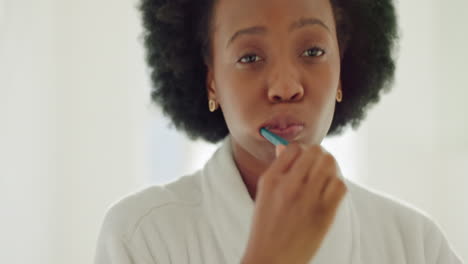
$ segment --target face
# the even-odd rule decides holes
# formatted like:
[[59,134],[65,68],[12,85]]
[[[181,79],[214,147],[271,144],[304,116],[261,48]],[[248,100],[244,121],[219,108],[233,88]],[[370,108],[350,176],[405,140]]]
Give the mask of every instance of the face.
[[332,8],[329,0],[218,0],[214,8],[211,37],[211,61],[208,66],[207,83],[208,95],[219,103],[236,149],[240,148],[257,159],[267,161],[274,158],[274,146],[263,138],[258,131],[263,126],[270,126],[271,130],[282,133],[287,140],[308,144],[320,144],[330,127],[334,112],[337,89],[340,88],[340,63],[339,50]]

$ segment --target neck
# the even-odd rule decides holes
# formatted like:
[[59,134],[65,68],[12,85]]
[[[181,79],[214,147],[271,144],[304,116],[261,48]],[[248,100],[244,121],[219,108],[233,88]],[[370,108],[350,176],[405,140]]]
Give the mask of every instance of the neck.
[[231,140],[234,161],[239,171],[239,172],[252,200],[255,200],[257,188],[258,181],[260,177],[268,167],[269,164],[267,164],[263,161],[259,160],[248,152],[238,144]]

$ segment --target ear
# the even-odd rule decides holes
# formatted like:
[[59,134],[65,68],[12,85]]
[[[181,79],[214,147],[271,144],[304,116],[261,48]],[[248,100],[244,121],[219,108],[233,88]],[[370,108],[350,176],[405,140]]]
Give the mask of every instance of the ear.
[[214,72],[211,66],[207,66],[206,85],[207,92],[208,98],[216,99],[216,92],[214,76]]

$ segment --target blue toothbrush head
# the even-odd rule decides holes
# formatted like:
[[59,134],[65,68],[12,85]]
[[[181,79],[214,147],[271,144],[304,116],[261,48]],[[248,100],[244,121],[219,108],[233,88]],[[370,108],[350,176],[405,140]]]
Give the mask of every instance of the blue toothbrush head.
[[265,128],[261,128],[260,131],[261,135],[267,139],[270,142],[276,146],[277,145],[285,145],[285,146],[289,144],[288,141],[281,137],[271,132]]

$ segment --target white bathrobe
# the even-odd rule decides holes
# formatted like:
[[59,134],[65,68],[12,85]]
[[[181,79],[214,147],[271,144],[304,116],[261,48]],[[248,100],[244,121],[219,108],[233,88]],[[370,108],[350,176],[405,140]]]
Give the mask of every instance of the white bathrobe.
[[[107,213],[99,236],[95,260],[95,264],[148,264],[152,263],[164,264],[168,263],[177,264],[239,264],[247,245],[255,202],[251,199],[233,160],[229,135],[220,147],[201,170],[163,186],[152,186],[124,198],[113,205]],[[310,263],[319,264],[461,264],[461,260],[453,251],[440,229],[430,218],[419,211],[396,200],[362,187],[346,179],[348,191],[339,208],[336,217],[319,250]]]

